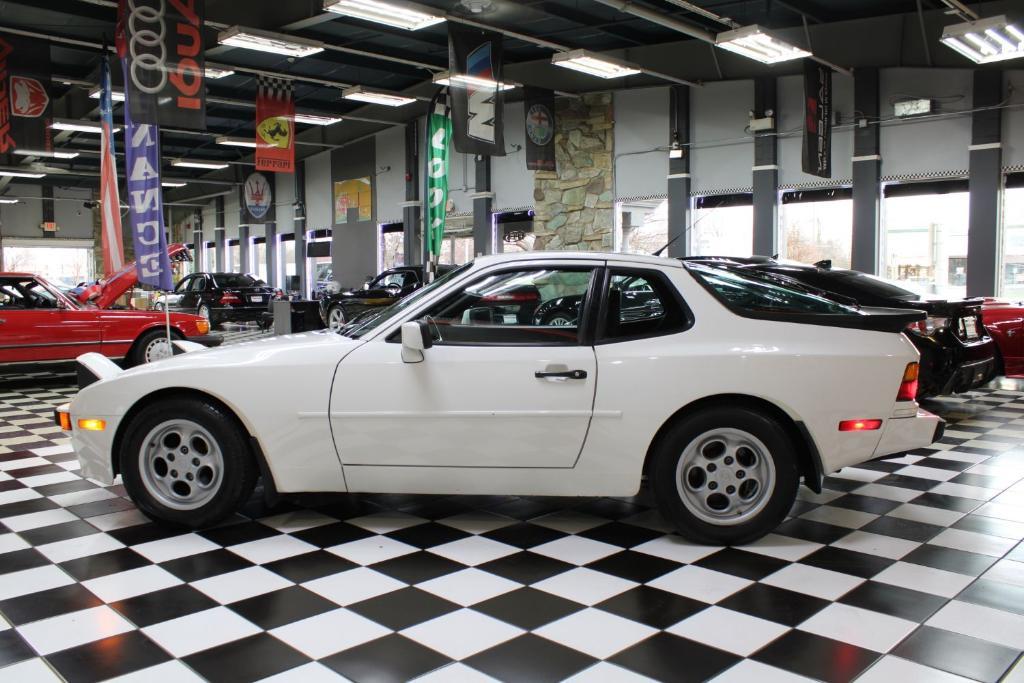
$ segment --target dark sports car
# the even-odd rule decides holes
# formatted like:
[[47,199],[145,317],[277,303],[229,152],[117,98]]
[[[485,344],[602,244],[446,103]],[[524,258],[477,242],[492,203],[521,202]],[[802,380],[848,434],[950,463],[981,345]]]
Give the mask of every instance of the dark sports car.
[[214,329],[224,322],[256,322],[262,325],[267,323],[266,313],[276,294],[274,289],[250,275],[235,273],[195,273],[182,279],[171,294],[157,300],[156,307],[161,309],[165,303],[173,310],[194,313],[206,318]]
[[[388,306],[414,291],[424,284],[425,279],[423,266],[401,266],[384,271],[361,288],[324,296],[320,301],[320,315],[325,325],[336,332],[356,317],[370,310]],[[440,265],[436,268],[438,276],[454,270],[456,266]]]
[[988,382],[996,372],[996,346],[982,322],[982,298],[949,301],[924,299],[918,294],[876,277],[858,271],[832,268],[828,260],[811,265],[779,261],[764,257],[737,258],[691,257],[685,260],[708,262],[770,277],[784,277],[835,300],[845,303],[854,302],[862,306],[916,309],[927,312],[927,319],[910,325],[904,332],[921,354],[918,398],[967,391]]

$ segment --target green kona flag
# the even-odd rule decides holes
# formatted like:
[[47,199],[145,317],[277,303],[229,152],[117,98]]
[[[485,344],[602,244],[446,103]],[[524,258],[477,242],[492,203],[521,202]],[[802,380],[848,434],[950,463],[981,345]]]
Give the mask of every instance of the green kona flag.
[[427,141],[425,235],[428,251],[436,260],[440,255],[445,225],[448,190],[448,175],[449,165],[448,152],[452,134],[452,126],[446,94],[442,91],[433,99],[429,112]]

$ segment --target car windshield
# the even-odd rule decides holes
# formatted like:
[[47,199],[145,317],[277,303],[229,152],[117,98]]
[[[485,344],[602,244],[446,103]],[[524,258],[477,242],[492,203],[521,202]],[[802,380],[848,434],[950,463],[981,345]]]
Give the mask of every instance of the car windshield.
[[410,295],[387,307],[382,309],[377,313],[369,317],[356,320],[353,324],[341,329],[340,333],[354,339],[360,338],[401,313],[427,295],[471,267],[472,261],[437,278],[434,282],[417,290]]
[[733,270],[694,263],[688,263],[687,267],[689,272],[710,290],[717,298],[730,307],[756,312],[807,313],[822,314],[860,314],[856,309],[842,305],[820,296],[785,286],[779,282],[738,273]]
[[213,275],[216,288],[220,289],[242,287],[250,287],[258,285],[258,281],[251,276],[243,274],[228,273],[226,274],[217,274]]

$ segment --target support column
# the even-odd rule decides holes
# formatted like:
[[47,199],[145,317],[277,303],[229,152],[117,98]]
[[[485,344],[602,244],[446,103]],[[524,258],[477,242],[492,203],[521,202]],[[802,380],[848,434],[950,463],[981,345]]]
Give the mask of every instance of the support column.
[[223,272],[225,267],[226,234],[225,219],[225,200],[223,195],[215,197],[215,226],[214,231],[215,253],[215,264],[217,272]]
[[670,147],[669,172],[667,180],[668,208],[668,242],[667,257],[682,257],[690,254],[689,216],[691,180],[690,165],[690,89],[686,86],[675,85],[670,87]]
[[193,229],[192,237],[193,243],[193,263],[195,272],[201,272],[206,270],[204,250],[203,221],[201,209],[196,209],[193,215],[192,225]]
[[406,125],[405,132],[405,202],[403,206],[403,249],[404,263],[408,265],[422,264],[424,250],[422,236],[422,208],[419,161],[420,157],[420,149],[419,122],[414,120]]
[[[307,221],[305,183],[305,161],[300,161],[295,165],[294,182],[294,194],[296,205],[295,210],[293,234],[294,238],[294,249],[295,271],[299,281],[298,290],[304,297],[308,296],[306,260],[306,231]],[[290,283],[284,283],[286,287]]]
[[498,253],[501,247],[495,245],[495,238],[492,224],[494,195],[491,185],[491,156],[478,155],[475,160],[475,192],[473,196],[473,228],[474,250],[475,255]]
[[271,287],[276,288],[280,286],[278,281],[276,248],[277,244],[277,223],[267,223],[265,226],[265,244],[266,264],[268,279],[268,283]]
[[853,209],[851,269],[878,275],[880,267],[879,240],[880,231],[881,183],[880,129],[876,123],[880,114],[879,95],[879,72],[877,68],[858,68],[854,74],[854,108],[857,112],[856,127],[854,131],[854,155],[852,159],[852,195]]
[[1002,170],[1001,111],[997,106],[1003,101],[1003,71],[975,70],[973,86],[972,142],[969,149],[969,213],[967,267],[967,296],[994,296],[999,289]]
[[249,259],[249,226],[245,225],[239,225],[239,257],[238,272],[243,274],[248,272],[251,268],[251,263]]
[[[776,129],[774,125],[771,130],[762,131],[756,134],[754,143],[753,190],[753,254],[770,256],[778,253],[778,161]],[[775,77],[760,77],[755,80],[754,116],[758,118],[773,117],[777,124],[778,114]]]

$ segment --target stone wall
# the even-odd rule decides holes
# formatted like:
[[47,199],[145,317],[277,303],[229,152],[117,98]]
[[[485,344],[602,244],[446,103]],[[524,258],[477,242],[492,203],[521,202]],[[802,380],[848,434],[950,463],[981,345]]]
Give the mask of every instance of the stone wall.
[[557,172],[535,171],[535,190],[534,250],[568,250],[599,251],[612,249],[613,221],[613,110],[611,93],[598,93],[576,98],[561,97],[556,100],[556,129],[554,142],[556,151]]

